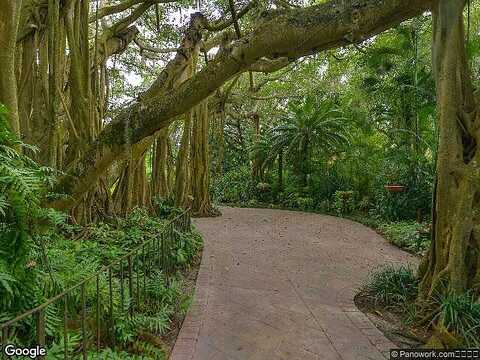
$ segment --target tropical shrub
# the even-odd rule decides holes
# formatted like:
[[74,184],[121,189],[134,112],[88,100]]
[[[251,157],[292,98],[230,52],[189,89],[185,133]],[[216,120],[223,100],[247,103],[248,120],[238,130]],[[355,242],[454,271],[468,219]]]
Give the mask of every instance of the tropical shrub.
[[336,191],[334,195],[334,201],[333,206],[337,214],[342,216],[351,214],[355,208],[355,191]]
[[253,198],[255,193],[255,185],[252,178],[250,169],[246,166],[232,169],[221,176],[212,178],[211,191],[214,202],[221,203],[244,203]]

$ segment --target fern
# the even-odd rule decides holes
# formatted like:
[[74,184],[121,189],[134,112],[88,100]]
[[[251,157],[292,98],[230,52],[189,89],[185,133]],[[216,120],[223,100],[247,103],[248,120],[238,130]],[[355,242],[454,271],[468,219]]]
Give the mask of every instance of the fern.
[[[65,345],[64,338],[63,334],[60,334],[59,339],[52,344],[47,351],[47,355],[46,360],[61,360],[65,359],[64,357]],[[81,341],[81,336],[76,333],[67,333],[67,353],[71,353],[77,348]]]
[[32,237],[38,231],[39,217],[41,213],[40,203],[48,190],[48,183],[51,179],[53,171],[41,167],[32,160],[17,150],[19,146],[34,151],[35,149],[23,143],[14,136],[9,130],[5,116],[6,110],[4,106],[0,104],[0,248],[2,253],[0,267],[0,312],[18,313],[34,303],[38,293],[35,286],[37,273],[28,263],[31,258],[33,244]]
[[132,344],[132,349],[135,353],[142,354],[142,358],[147,359],[154,359],[159,360],[166,359],[165,352],[162,350],[147,342],[138,340]]
[[164,311],[160,311],[154,315],[151,316],[142,314],[137,315],[133,318],[134,324],[138,330],[146,330],[157,335],[162,335],[166,333],[170,328],[170,320],[171,310],[167,307],[165,307]]

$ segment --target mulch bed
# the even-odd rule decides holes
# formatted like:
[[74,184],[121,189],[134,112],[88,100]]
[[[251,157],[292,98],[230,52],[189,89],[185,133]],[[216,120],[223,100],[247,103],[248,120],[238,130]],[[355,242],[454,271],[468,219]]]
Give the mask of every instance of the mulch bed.
[[423,346],[431,335],[427,329],[413,326],[415,325],[405,323],[405,314],[397,309],[383,306],[375,303],[369,295],[364,291],[362,291],[356,295],[354,300],[356,305],[374,324],[383,334],[399,348],[419,348]]

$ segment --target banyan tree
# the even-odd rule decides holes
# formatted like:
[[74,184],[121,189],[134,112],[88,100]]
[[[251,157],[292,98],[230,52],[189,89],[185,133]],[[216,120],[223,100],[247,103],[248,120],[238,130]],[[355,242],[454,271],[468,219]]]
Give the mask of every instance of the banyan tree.
[[[207,135],[215,120],[222,118],[222,96],[237,78],[256,72],[274,72],[301,58],[329,49],[360,43],[412,17],[431,12],[434,25],[433,60],[437,91],[439,142],[433,216],[433,241],[428,255],[420,268],[421,284],[419,302],[426,304],[437,293],[473,291],[477,297],[480,293],[480,154],[477,150],[480,134],[478,103],[466,57],[464,14],[466,0],[330,0],[306,7],[290,6],[284,1],[263,2],[255,1],[241,6],[230,2],[216,19],[199,11],[191,14],[176,49],[160,49],[144,44],[135,23],[143,16],[156,17],[168,0],[89,1],[85,0],[5,0],[1,3],[0,22],[0,101],[8,107],[11,129],[27,143],[35,145],[41,150],[33,155],[39,162],[61,170],[55,191],[63,195],[45,205],[71,212],[78,221],[88,221],[105,212],[125,212],[137,205],[151,206],[151,194],[173,198],[178,206],[189,206],[200,216],[214,213],[208,193],[210,156]],[[149,88],[137,94],[134,100],[115,113],[108,112],[110,59],[131,46],[138,46],[150,54],[171,52],[171,56]],[[169,135],[173,130],[179,134],[180,149],[172,166]],[[146,162],[153,162],[153,171],[147,174]]]

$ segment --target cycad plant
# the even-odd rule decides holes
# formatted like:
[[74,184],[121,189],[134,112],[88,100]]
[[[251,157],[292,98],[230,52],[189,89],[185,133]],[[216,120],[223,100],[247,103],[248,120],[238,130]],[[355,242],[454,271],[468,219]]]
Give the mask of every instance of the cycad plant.
[[282,119],[280,124],[271,130],[272,138],[272,143],[271,152],[272,156],[276,156],[282,152],[287,156],[293,158],[297,173],[302,178],[302,186],[308,186],[308,176],[311,171],[311,161],[313,154],[320,153],[331,155],[339,151],[349,144],[349,138],[347,125],[344,117],[333,101],[312,96],[308,96],[300,101],[296,101],[288,103],[288,110]]

